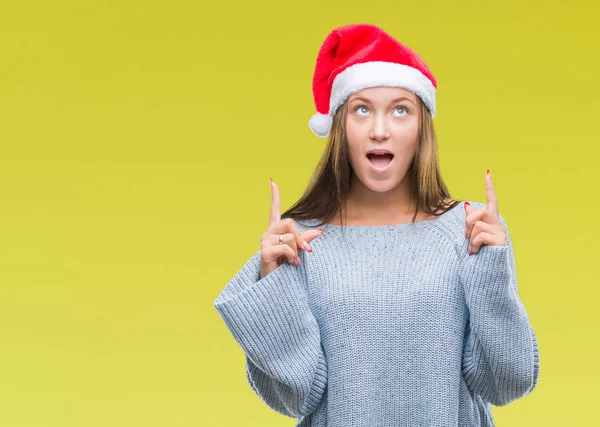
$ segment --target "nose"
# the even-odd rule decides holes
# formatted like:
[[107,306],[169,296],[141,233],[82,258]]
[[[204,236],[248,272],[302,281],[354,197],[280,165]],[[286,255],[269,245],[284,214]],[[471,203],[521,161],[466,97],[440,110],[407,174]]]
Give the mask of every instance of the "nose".
[[373,124],[369,135],[371,139],[380,141],[390,138],[390,133],[388,129],[388,125],[386,119],[383,115],[380,115],[375,117],[371,124]]

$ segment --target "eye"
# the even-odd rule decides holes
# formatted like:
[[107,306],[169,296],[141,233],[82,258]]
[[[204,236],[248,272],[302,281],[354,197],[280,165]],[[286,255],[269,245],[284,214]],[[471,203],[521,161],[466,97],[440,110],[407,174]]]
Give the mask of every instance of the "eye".
[[368,108],[364,105],[358,105],[354,110],[355,113],[360,110],[363,109],[368,111]]
[[397,106],[399,107],[396,107],[395,111],[399,110],[399,109],[404,111],[406,113],[401,115],[404,116],[407,114],[408,114],[408,109],[406,107],[402,106]]

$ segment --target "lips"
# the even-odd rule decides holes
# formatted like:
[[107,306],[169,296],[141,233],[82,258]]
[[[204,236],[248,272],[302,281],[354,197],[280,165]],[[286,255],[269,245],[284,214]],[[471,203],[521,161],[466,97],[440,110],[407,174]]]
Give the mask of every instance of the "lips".
[[368,153],[367,157],[369,161],[374,168],[378,170],[385,170],[392,160],[394,156],[390,153],[386,153],[378,154]]

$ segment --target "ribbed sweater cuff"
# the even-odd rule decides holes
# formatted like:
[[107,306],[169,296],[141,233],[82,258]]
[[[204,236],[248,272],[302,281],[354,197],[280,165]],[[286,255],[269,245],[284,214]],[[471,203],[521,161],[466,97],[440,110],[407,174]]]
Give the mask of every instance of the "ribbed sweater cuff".
[[[318,326],[309,306],[305,279],[300,267],[288,263],[284,263],[261,279],[247,284],[241,291],[234,295],[223,292],[215,301],[214,306],[239,344],[254,363],[268,374],[284,381],[280,376],[294,368],[294,378],[288,378],[293,382],[298,381],[302,384],[310,384],[315,375],[325,377],[326,365],[318,360],[320,353],[320,336]],[[245,276],[247,280],[252,281],[253,271],[242,271],[238,273],[238,277]],[[315,369],[324,371],[315,373]]]
[[509,246],[500,246],[482,245],[478,253],[470,255],[464,255],[465,259],[462,266],[463,284],[468,298],[479,306],[482,305],[491,307],[506,296],[517,297],[510,276],[511,272],[509,262]]

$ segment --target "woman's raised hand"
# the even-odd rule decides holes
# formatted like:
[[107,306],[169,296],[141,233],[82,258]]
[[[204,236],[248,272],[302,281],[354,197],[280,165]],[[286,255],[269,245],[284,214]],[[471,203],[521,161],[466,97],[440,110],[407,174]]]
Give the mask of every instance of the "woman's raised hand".
[[[308,230],[302,234],[292,219],[288,217],[281,221],[280,206],[280,200],[278,186],[271,180],[272,199],[269,222],[267,231],[261,237],[261,271],[260,278],[262,278],[274,270],[287,260],[288,262],[300,266],[301,264],[298,254],[298,249],[308,250],[310,253],[313,249],[307,244],[322,233],[322,229]],[[279,242],[279,235],[283,235],[283,242]]]
[[465,223],[465,238],[470,237],[470,242],[468,250],[469,255],[478,253],[482,245],[499,246],[506,246],[507,242],[507,234],[505,225],[500,220],[500,216],[498,208],[498,201],[495,192],[490,172],[488,169],[485,179],[486,198],[487,204],[475,209],[466,201],[464,205],[466,214]]

